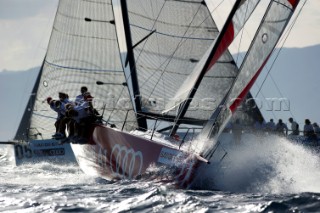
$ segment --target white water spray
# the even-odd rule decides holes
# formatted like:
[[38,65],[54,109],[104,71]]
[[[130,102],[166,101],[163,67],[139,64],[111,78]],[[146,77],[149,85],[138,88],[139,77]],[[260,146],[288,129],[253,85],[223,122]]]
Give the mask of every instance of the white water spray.
[[[230,146],[222,144],[228,153],[226,157],[219,163],[213,164],[206,168],[203,168],[203,173],[202,178],[196,180],[196,184],[202,184],[209,180],[213,183],[209,187],[219,189],[224,191],[239,192],[268,193],[278,194],[287,193],[316,192],[320,192],[320,184],[319,180],[320,174],[320,154],[314,152],[310,149],[301,145],[295,144],[286,139],[275,136],[270,136],[262,138],[251,135],[243,135],[241,146]],[[206,181],[204,181],[203,176],[205,176]],[[208,189],[208,185],[204,186]]]

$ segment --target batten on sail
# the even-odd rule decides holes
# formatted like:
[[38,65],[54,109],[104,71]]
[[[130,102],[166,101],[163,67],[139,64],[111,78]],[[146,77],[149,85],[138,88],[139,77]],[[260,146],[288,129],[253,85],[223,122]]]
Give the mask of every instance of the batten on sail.
[[218,137],[231,117],[254,83],[263,69],[289,21],[299,1],[294,1],[283,0],[279,1],[271,1],[268,7],[257,31],[248,51],[242,64],[238,75],[232,87],[225,98],[224,107],[220,108],[218,112],[214,112],[210,119],[201,132],[200,137],[204,141],[213,139],[213,142],[209,143],[203,142],[203,146],[199,149],[202,155],[206,158],[210,158],[211,156]]

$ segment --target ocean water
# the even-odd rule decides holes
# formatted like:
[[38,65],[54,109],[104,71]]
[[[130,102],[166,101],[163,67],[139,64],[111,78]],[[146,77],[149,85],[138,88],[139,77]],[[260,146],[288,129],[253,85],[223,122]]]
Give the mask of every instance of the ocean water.
[[267,139],[255,138],[243,138],[245,142],[239,146],[223,147],[228,153],[220,163],[211,165],[205,169],[199,171],[199,176],[195,181],[193,189],[177,189],[172,184],[159,182],[145,179],[133,181],[122,181],[112,182],[84,174],[76,165],[53,165],[49,163],[42,163],[31,165],[25,165],[17,167],[13,166],[8,158],[4,155],[6,151],[5,146],[0,149],[2,156],[0,160],[0,212],[7,212],[320,212],[320,154],[300,145],[294,144],[286,140],[271,136]]

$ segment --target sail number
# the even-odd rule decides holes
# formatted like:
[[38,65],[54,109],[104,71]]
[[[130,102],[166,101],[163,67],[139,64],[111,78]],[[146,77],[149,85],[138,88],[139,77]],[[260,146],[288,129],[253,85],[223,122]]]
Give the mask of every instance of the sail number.
[[15,154],[19,160],[20,159],[21,159],[25,157],[28,158],[32,158],[32,151],[28,145],[15,145]]

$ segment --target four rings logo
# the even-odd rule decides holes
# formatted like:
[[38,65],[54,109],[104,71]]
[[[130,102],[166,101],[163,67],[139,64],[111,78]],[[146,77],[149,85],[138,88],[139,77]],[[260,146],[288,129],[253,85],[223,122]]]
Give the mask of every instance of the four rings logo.
[[117,143],[112,149],[110,160],[111,163],[114,162],[114,165],[111,165],[111,170],[114,174],[122,176],[126,176],[130,179],[134,176],[140,175],[141,173],[142,168],[143,164],[143,156],[141,152],[139,151],[135,152],[132,148],[129,149],[125,146],[121,146]]

